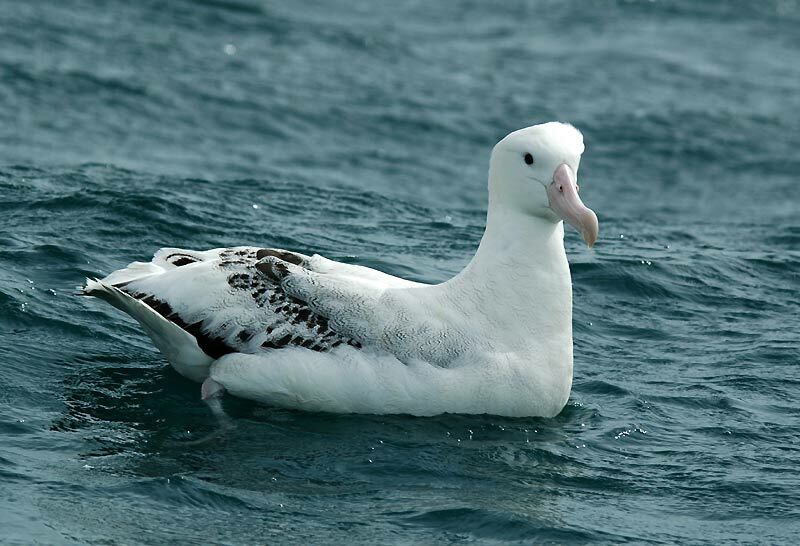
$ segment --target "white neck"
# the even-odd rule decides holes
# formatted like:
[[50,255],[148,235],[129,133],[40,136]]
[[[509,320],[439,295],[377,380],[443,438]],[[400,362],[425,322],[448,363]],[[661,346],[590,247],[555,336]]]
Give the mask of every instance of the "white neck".
[[571,337],[572,294],[570,273],[563,242],[563,224],[509,209],[490,201],[486,229],[475,256],[459,274],[440,286],[452,298],[451,304],[477,320],[505,329],[510,337],[520,336],[527,338],[535,332],[537,338],[545,334]]
[[524,273],[531,270],[531,266],[539,267],[560,256],[565,254],[563,243],[563,224],[559,222],[555,223],[548,220],[511,210],[501,206],[496,206],[489,209],[485,231],[475,256],[459,275],[480,275],[495,276],[512,268],[511,274]]

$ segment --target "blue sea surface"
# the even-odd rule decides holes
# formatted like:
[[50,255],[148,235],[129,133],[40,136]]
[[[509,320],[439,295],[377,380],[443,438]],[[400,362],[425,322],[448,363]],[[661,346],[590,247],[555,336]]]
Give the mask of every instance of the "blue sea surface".
[[[800,527],[800,1],[593,0],[276,2],[264,0],[0,0],[0,544],[796,544]],[[583,199],[600,216],[600,240],[590,251],[572,229],[565,238],[574,284],[575,378],[569,405],[554,419],[453,415],[432,417],[313,414],[266,407],[229,397],[223,403],[238,427],[212,442],[194,442],[217,428],[194,384],[175,373],[133,321],[102,302],[72,295],[85,276],[102,276],[165,245],[198,249],[245,244],[281,247],[364,265],[423,282],[439,282],[461,270],[477,247],[485,221],[488,156],[495,142],[514,129],[550,120],[570,121],[585,134],[586,148],[579,177]]]

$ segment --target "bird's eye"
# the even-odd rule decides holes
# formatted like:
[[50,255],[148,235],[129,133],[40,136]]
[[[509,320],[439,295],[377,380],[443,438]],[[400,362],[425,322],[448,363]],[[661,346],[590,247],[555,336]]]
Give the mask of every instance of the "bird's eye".
[[527,165],[531,165],[534,163],[534,159],[532,155],[530,153],[526,153],[524,156],[524,160]]

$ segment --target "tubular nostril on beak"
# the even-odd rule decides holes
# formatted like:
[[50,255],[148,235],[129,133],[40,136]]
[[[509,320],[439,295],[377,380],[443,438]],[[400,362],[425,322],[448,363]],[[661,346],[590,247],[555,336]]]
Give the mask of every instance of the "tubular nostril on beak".
[[591,247],[597,239],[599,227],[596,215],[582,203],[577,192],[579,188],[573,170],[565,163],[558,166],[554,172],[553,181],[547,188],[547,192],[550,208],[564,220],[577,229],[583,236],[587,244]]

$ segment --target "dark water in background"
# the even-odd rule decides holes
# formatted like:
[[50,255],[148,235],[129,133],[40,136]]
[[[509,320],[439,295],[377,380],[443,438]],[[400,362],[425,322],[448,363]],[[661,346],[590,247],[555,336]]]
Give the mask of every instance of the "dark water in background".
[[[800,156],[800,4],[796,1],[588,1],[351,3],[344,9],[317,2],[201,1],[0,0],[0,542],[5,544],[326,543],[794,543],[800,528],[800,349]],[[195,386],[172,371],[137,327],[110,307],[69,295],[84,276],[105,274],[162,246],[274,245],[364,264],[418,280],[441,281],[465,264],[482,234],[489,149],[507,131],[551,119],[570,121],[583,130],[587,145],[580,176],[583,198],[601,217],[601,238],[593,252],[584,249],[574,231],[566,237],[575,284],[575,385],[568,407],[554,420],[449,415],[432,418],[349,416],[289,412],[226,399],[239,427],[225,438],[198,447],[188,444],[215,428]]]

